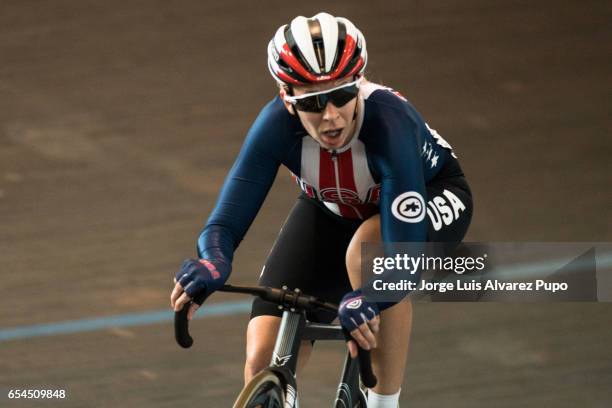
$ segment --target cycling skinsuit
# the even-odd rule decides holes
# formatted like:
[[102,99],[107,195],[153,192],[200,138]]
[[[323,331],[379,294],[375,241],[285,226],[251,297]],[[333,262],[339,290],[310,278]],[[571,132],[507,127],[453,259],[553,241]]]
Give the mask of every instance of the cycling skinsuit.
[[[198,241],[198,256],[211,261],[225,279],[230,274],[233,254],[258,212],[282,163],[290,170],[303,193],[287,220],[267,261],[259,282],[272,286],[298,287],[307,293],[335,302],[351,289],[344,264],[345,252],[352,235],[361,222],[374,214],[380,213],[382,240],[386,242],[462,241],[472,214],[471,193],[450,145],[423,121],[420,115],[406,99],[392,89],[371,83],[361,85],[360,93],[363,103],[357,105],[355,135],[347,145],[335,151],[327,151],[308,135],[298,118],[287,111],[278,96],[265,106],[251,128],[239,155],[227,177],[215,207]],[[279,314],[256,300],[252,315]],[[329,320],[316,317],[312,320]]]

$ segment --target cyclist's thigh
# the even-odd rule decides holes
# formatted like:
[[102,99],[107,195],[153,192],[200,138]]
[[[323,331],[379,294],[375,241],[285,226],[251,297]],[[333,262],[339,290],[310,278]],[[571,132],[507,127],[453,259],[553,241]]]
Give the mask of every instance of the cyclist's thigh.
[[[298,288],[303,292],[331,302],[338,302],[345,293],[351,290],[346,271],[345,258],[346,249],[358,224],[344,222],[327,213],[317,204],[302,195],[297,201],[281,230],[277,239],[267,259],[259,281],[260,285],[274,287],[286,286],[290,289]],[[282,312],[276,305],[256,298],[253,303],[251,318],[262,315],[280,316]],[[329,322],[335,317],[333,313],[325,312],[308,313],[309,321]]]

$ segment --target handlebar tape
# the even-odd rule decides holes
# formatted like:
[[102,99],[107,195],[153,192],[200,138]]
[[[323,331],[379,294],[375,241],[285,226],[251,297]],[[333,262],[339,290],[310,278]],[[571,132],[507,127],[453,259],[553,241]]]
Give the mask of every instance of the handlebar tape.
[[175,338],[177,342],[181,347],[186,348],[190,348],[193,344],[193,339],[189,333],[189,323],[187,317],[188,312],[191,305],[186,303],[180,311],[176,312],[175,311],[174,320]]

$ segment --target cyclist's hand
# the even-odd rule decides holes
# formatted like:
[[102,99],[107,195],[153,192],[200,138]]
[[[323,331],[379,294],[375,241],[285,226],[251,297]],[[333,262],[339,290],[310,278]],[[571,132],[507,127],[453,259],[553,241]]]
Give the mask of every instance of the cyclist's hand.
[[222,284],[221,280],[221,276],[214,265],[210,261],[202,259],[198,260],[192,259],[187,259],[183,263],[174,280],[175,286],[171,294],[171,306],[175,311],[179,311],[193,299],[193,303],[188,314],[188,319],[192,318],[199,305]]
[[[373,303],[368,302],[360,290],[356,290],[345,295],[340,304],[338,314],[342,327],[348,331],[361,348],[368,350],[377,347],[375,333],[379,332],[379,324],[380,320],[378,307]],[[356,357],[357,353],[357,349],[353,341],[348,341],[348,347],[352,357]]]

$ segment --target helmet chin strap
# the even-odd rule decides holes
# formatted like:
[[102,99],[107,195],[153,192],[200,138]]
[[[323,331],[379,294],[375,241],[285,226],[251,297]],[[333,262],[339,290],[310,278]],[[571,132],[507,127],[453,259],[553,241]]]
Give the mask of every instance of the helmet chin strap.
[[[361,93],[359,89],[358,90],[357,97],[356,97],[357,99],[353,116],[353,120],[356,120],[358,111],[359,100],[360,93]],[[360,75],[356,75],[352,78],[355,79],[361,79],[362,83],[364,81]]]
[[356,102],[354,111],[353,116],[353,120],[355,123],[355,127],[358,116],[359,110],[360,97],[360,93],[359,92],[356,98]]
[[347,143],[340,148],[343,148],[350,143],[355,136],[356,127],[356,123],[358,115],[358,111],[359,101],[360,101],[359,96],[357,96],[357,100],[356,102],[354,111],[351,124],[349,125],[353,126],[353,130],[352,128],[353,133],[347,141]]

